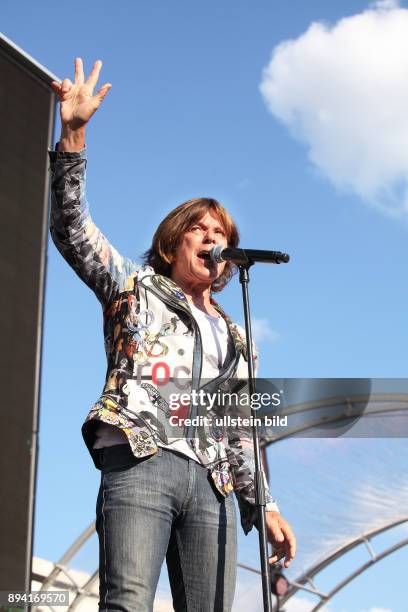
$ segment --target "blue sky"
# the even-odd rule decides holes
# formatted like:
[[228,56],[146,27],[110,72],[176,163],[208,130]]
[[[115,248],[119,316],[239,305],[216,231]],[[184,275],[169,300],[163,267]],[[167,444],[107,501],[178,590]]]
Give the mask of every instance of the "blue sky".
[[[251,300],[261,353],[261,375],[268,377],[407,377],[406,352],[408,329],[406,324],[407,284],[405,280],[408,227],[406,207],[407,146],[406,91],[406,3],[384,2],[367,14],[368,3],[355,0],[291,0],[285,3],[261,1],[187,2],[78,2],[62,3],[3,0],[0,7],[1,32],[60,78],[72,77],[74,57],[81,56],[87,73],[95,59],[104,60],[100,83],[111,82],[114,86],[88,127],[88,197],[93,218],[118,250],[136,260],[146,248],[157,224],[172,207],[189,198],[201,195],[216,197],[230,210],[240,227],[242,246],[282,250],[291,254],[291,262],[284,266],[257,265],[251,272]],[[99,478],[82,443],[80,428],[87,412],[102,390],[105,368],[100,308],[96,299],[76,277],[49,242],[42,379],[39,476],[37,492],[35,554],[56,560],[85,526],[92,521]],[[374,573],[354,604],[340,594],[329,610],[354,612],[376,607],[402,611],[401,594],[373,595]],[[238,321],[242,320],[239,284],[236,277],[220,297],[221,305]],[[396,51],[389,42],[400,36],[402,47]],[[276,53],[271,65],[271,52],[286,40],[286,46]],[[296,524],[296,513],[285,507],[284,511]],[[387,561],[391,577],[396,567]],[[312,22],[324,24],[309,31]],[[293,489],[299,485],[294,471]]]

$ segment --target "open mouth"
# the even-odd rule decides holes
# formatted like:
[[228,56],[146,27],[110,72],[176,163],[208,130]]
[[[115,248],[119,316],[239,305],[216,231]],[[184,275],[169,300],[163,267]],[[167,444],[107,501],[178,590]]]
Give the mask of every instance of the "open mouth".
[[204,260],[211,260],[209,251],[204,250],[197,253],[197,257]]

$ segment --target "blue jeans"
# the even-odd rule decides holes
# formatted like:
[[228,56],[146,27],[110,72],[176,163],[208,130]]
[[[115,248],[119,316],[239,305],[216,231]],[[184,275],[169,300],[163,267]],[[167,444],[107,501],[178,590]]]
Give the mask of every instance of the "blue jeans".
[[127,444],[99,449],[102,467],[101,481],[96,508],[96,527],[99,539],[100,611],[152,612],[154,597],[163,561],[166,559],[175,612],[226,612],[231,610],[235,590],[237,541],[235,505],[232,496],[225,498],[214,488],[209,471],[197,462],[178,453],[160,448],[157,455],[136,460]]

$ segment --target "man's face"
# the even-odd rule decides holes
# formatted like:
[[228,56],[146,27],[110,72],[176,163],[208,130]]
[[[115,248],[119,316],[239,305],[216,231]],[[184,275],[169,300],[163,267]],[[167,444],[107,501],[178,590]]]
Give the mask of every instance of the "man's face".
[[225,262],[218,264],[213,263],[210,259],[206,259],[202,253],[208,253],[215,245],[227,246],[227,238],[224,227],[216,214],[212,211],[208,211],[199,221],[188,229],[181,237],[177,248],[171,270],[171,278],[177,283],[181,285],[189,285],[193,287],[203,286],[203,289],[208,288],[217,277],[221,275],[225,267]]

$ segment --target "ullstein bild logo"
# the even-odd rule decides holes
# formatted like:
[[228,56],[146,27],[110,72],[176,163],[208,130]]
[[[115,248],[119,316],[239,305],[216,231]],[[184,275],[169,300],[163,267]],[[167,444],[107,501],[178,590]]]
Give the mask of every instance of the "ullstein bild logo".
[[[191,419],[187,418],[183,418],[183,426],[194,426],[196,427],[214,425],[218,427],[223,427],[234,428],[232,427],[246,428],[255,425],[259,427],[263,426],[276,427],[287,427],[287,416],[283,417],[276,416],[270,417],[266,416],[266,415],[261,418],[255,418],[251,416],[247,417],[225,415],[222,417],[207,416],[201,415]],[[171,425],[180,425],[179,415],[174,415],[168,418]]]

